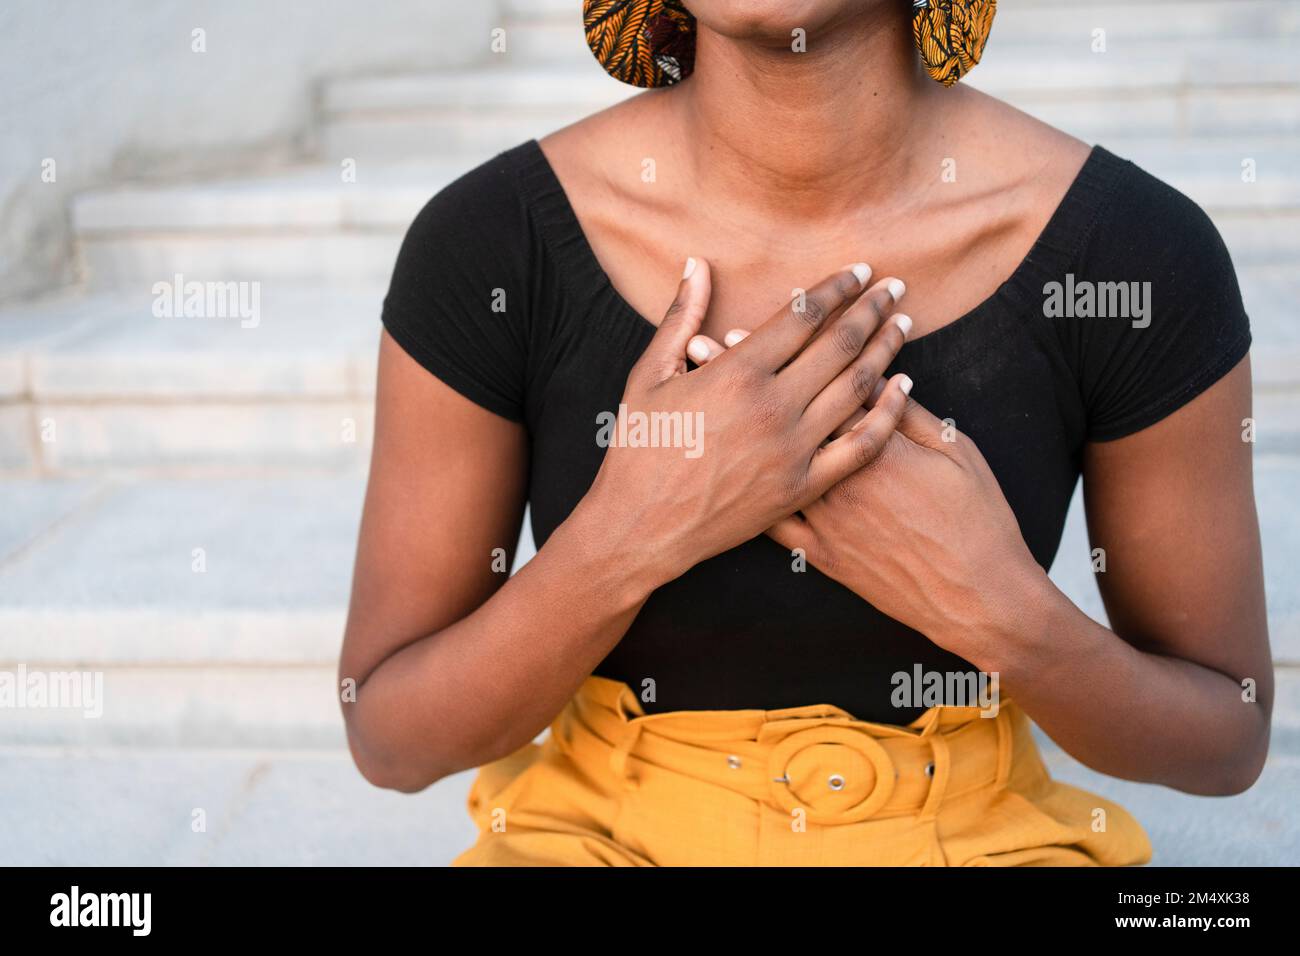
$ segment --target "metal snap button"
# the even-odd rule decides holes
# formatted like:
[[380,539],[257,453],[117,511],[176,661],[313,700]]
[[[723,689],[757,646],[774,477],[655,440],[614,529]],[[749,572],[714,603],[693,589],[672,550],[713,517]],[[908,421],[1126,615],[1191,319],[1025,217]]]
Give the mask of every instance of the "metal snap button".
[[843,776],[837,773],[831,775],[828,780],[828,784],[831,790],[835,791],[839,791],[843,789],[845,785],[845,780]]
[[739,770],[742,765],[741,759],[735,755],[729,755],[727,758],[727,764],[730,769],[735,770]]

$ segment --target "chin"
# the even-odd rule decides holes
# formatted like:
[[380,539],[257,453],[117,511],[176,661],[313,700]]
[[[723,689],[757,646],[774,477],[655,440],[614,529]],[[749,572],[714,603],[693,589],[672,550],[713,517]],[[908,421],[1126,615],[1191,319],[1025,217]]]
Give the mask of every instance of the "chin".
[[793,29],[802,28],[811,33],[838,17],[873,5],[877,0],[684,0],[684,4],[702,26],[723,36],[736,39],[771,39],[787,42]]

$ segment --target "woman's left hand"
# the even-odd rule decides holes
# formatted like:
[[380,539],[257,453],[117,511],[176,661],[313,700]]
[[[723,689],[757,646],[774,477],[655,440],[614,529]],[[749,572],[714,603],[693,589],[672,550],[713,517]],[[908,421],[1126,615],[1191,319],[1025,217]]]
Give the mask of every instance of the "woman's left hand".
[[[902,419],[878,456],[802,511],[777,523],[767,533],[786,548],[802,550],[808,562],[885,613],[974,664],[992,659],[984,652],[986,642],[1017,619],[1017,607],[1047,584],[1047,577],[1030,552],[998,482],[974,442],[909,398]],[[872,402],[887,385],[882,378]]]

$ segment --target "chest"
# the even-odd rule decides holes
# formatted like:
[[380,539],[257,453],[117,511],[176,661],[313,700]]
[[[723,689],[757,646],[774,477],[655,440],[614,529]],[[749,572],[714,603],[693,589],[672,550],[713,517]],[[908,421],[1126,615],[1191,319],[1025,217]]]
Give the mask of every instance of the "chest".
[[791,298],[847,264],[865,260],[873,269],[872,283],[891,276],[902,279],[908,289],[898,309],[912,317],[914,338],[946,326],[987,300],[1030,250],[1041,226],[1040,210],[1007,207],[1001,213],[976,215],[974,210],[944,208],[881,224],[854,222],[824,224],[814,227],[774,227],[732,230],[715,223],[690,224],[673,217],[648,214],[630,224],[610,210],[592,209],[587,231],[594,253],[615,289],[637,313],[657,325],[672,302],[687,255],[709,261],[713,295],[702,331],[720,341],[731,328],[752,330],[788,304]]
[[[1080,396],[1042,324],[1006,295],[999,295],[959,321],[905,345],[888,373],[905,372],[916,382],[912,395],[925,407],[972,438],[983,453],[1019,521],[1027,543],[1045,567],[1050,564],[1079,471],[1079,458],[1086,422]],[[593,309],[564,316],[562,341],[547,351],[546,362],[536,369],[529,395],[532,470],[530,492],[535,538],[540,545],[570,513],[590,487],[603,461],[604,449],[596,439],[599,416],[618,408],[629,372],[654,334],[651,327],[629,310]]]

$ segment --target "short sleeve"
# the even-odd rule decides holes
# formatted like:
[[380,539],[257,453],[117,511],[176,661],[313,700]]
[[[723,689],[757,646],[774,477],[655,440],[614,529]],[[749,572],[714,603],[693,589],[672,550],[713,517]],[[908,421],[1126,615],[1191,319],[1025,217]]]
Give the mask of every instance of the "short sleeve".
[[527,215],[506,153],[459,178],[436,194],[416,217],[403,240],[383,307],[382,323],[392,338],[416,361],[444,383],[477,404],[502,417],[519,422],[524,420],[529,332],[528,268],[530,237]]
[[1231,258],[1213,222],[1191,199],[1127,162],[1121,180],[1085,246],[1077,274],[1068,274],[1044,294],[1049,308],[1063,315],[1073,341],[1089,441],[1111,441],[1151,426],[1193,400],[1236,366],[1249,350],[1252,336]]

